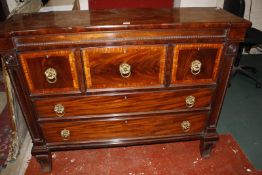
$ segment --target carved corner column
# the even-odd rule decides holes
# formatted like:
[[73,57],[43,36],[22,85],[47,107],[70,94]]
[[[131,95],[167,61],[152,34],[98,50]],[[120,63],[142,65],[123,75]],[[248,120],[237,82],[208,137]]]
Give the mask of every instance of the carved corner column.
[[200,141],[200,152],[202,157],[209,157],[210,154],[216,143],[219,139],[219,136],[216,129],[217,128],[217,124],[220,114],[224,99],[228,85],[231,76],[233,65],[238,49],[238,42],[234,43],[229,43],[225,44],[224,52],[222,61],[220,65],[220,77],[218,80],[218,84],[216,90],[215,99],[213,102],[212,107],[212,111],[210,115],[209,121],[207,124],[207,126],[202,138]]
[[51,153],[47,148],[46,149],[45,142],[40,138],[43,138],[37,123],[34,112],[29,107],[31,106],[31,102],[28,98],[28,93],[27,95],[28,90],[24,83],[25,81],[22,75],[20,65],[15,52],[10,52],[3,55],[3,61],[5,65],[5,67],[8,73],[15,93],[22,112],[24,116],[25,121],[33,142],[32,155],[36,155],[35,156],[37,160],[40,164],[44,172],[48,172],[51,171],[52,164]]

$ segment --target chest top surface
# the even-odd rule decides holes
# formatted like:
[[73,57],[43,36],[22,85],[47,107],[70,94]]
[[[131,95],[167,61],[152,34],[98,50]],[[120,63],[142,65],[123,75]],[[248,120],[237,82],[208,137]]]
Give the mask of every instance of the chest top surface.
[[107,10],[81,11],[59,12],[55,12],[37,13],[14,15],[1,26],[0,35],[19,35],[27,33],[34,34],[41,34],[67,32],[72,33],[76,32],[93,31],[121,30],[136,29],[160,29],[193,27],[229,27],[227,26],[236,27],[246,27],[250,26],[250,23],[244,19],[237,17],[221,9],[209,8],[176,8],[172,9],[133,9],[115,10],[117,9]]

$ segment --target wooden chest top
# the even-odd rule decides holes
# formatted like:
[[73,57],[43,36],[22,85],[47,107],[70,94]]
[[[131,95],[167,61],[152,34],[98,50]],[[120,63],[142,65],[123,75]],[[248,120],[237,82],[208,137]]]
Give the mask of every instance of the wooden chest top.
[[220,9],[215,10],[214,8],[176,8],[174,9],[139,9],[117,10],[106,10],[84,11],[59,12],[34,13],[30,14],[14,15],[6,22],[4,26],[1,26],[0,33],[5,34],[9,33],[21,35],[25,32],[32,34],[45,34],[49,33],[74,32],[94,31],[97,30],[102,31],[115,30],[140,29],[159,29],[193,27],[229,27],[245,27],[250,26],[250,23],[242,18],[237,17]]

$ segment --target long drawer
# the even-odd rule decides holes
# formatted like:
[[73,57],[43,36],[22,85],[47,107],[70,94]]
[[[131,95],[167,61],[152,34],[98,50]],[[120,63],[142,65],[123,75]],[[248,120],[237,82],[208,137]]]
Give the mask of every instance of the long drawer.
[[34,103],[37,113],[39,117],[58,117],[81,116],[91,115],[112,114],[124,113],[147,112],[153,111],[174,110],[178,110],[209,107],[211,102],[212,98],[213,89],[199,89],[195,90],[180,90],[174,91],[152,92],[148,92],[132,94],[116,95],[91,96],[79,97],[56,98],[51,99],[37,100]]
[[208,115],[207,113],[195,113],[193,114],[184,114],[176,115],[172,114],[152,115],[144,116],[140,118],[139,117],[129,118],[128,119],[122,118],[107,120],[109,119],[99,120],[71,121],[65,122],[60,122],[44,123],[40,124],[45,138],[48,143],[61,142],[74,142],[81,141],[90,142],[94,141],[94,142],[117,139],[132,139],[162,137],[169,137],[177,135],[194,134],[201,133],[205,127]]

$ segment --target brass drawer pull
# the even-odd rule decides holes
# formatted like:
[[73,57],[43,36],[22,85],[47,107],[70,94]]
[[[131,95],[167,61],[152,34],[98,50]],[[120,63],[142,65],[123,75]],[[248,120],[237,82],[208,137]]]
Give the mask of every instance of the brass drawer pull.
[[57,80],[57,73],[55,69],[50,67],[51,68],[46,69],[45,72],[46,79],[48,82],[49,83],[55,83]]
[[185,100],[186,104],[187,107],[190,108],[194,106],[196,101],[194,96],[187,96]]
[[54,107],[54,111],[58,117],[63,117],[65,113],[65,110],[63,105],[61,104],[56,104]]
[[184,121],[181,123],[181,127],[183,131],[184,132],[188,132],[190,130],[191,124],[189,121]]
[[120,73],[123,78],[127,78],[130,77],[131,73],[131,66],[130,65],[126,63],[122,63],[119,67],[119,69]]
[[66,129],[63,129],[60,133],[60,134],[63,139],[64,140],[68,140],[68,139],[70,136],[70,131]]
[[199,60],[195,60],[191,62],[191,73],[194,75],[196,75],[200,73],[202,64]]

